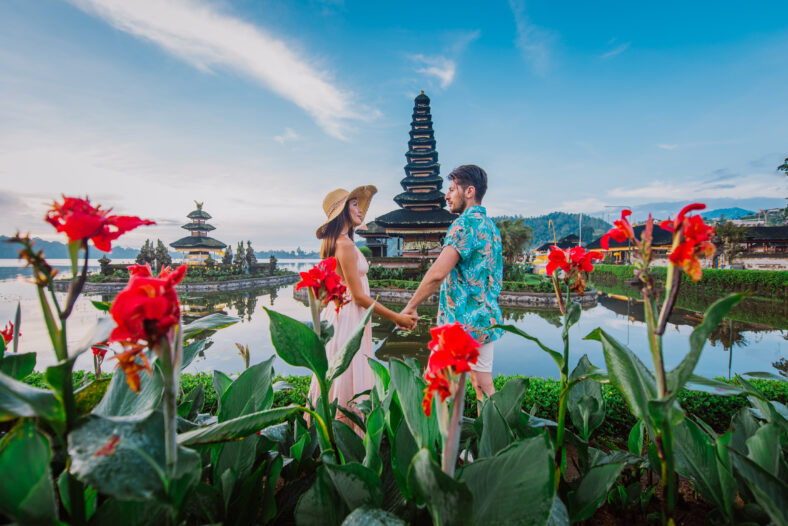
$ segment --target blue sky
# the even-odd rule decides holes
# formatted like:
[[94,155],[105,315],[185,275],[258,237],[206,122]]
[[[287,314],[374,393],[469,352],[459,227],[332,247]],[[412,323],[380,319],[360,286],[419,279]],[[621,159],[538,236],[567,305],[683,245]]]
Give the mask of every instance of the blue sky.
[[374,184],[380,188],[367,219],[392,210],[403,170],[413,98],[422,88],[430,95],[443,176],[459,164],[476,163],[487,169],[491,183],[485,202],[491,214],[537,215],[555,210],[582,211],[610,219],[615,207],[628,206],[663,217],[689,201],[706,201],[712,208],[738,205],[749,209],[784,206],[788,180],[774,171],[788,154],[788,3],[698,2],[393,2],[142,0],[4,0],[0,5],[0,196],[4,212],[2,234],[18,229],[51,238],[49,227],[40,221],[46,202],[61,193],[86,195],[119,211],[156,219],[160,225],[128,235],[120,244],[135,245],[148,235],[170,242],[184,233],[177,228],[198,199],[214,217],[215,237],[228,243],[250,238],[257,248],[315,248],[314,229],[322,221],[321,198],[332,188]]

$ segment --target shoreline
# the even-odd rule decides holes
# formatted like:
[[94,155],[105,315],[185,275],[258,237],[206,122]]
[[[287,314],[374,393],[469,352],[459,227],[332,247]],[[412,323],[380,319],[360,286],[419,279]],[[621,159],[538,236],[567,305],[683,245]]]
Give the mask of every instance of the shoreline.
[[[257,277],[223,281],[199,282],[182,283],[176,286],[177,292],[208,292],[242,290],[249,288],[255,288],[293,283],[301,279],[298,273],[285,275]],[[107,282],[101,283],[85,282],[82,292],[88,294],[108,294],[120,292],[129,282]],[[61,292],[68,291],[70,280],[56,280],[53,285],[56,291]]]

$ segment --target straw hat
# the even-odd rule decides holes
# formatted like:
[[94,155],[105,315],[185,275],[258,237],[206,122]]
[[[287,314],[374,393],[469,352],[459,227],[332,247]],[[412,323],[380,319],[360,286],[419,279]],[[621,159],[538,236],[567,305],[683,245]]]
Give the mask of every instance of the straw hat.
[[323,200],[323,209],[327,217],[326,221],[317,229],[316,233],[317,239],[322,239],[325,234],[325,227],[342,213],[346,203],[351,199],[357,198],[359,208],[362,212],[362,216],[365,216],[372,198],[377,191],[376,187],[372,185],[365,185],[356,188],[349,192],[344,189],[336,189],[330,192]]

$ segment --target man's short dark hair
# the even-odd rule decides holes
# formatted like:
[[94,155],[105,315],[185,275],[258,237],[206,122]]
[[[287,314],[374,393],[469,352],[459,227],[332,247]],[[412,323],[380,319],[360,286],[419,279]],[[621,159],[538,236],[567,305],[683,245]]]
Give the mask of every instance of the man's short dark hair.
[[464,188],[471,186],[475,187],[476,195],[476,199],[480,204],[487,190],[487,174],[483,169],[476,165],[462,165],[455,169],[448,175],[448,179],[458,185]]

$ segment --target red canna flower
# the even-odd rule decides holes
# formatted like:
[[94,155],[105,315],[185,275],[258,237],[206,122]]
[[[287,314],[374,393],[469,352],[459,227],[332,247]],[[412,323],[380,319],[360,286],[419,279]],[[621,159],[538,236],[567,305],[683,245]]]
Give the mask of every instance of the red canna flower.
[[161,338],[166,336],[170,330],[180,319],[180,307],[175,287],[183,278],[186,272],[186,266],[182,265],[173,270],[169,267],[165,267],[157,278],[153,277],[150,267],[146,265],[133,265],[129,268],[131,276],[127,286],[117,295],[109,311],[118,326],[111,333],[109,341],[128,342],[136,343],[142,341],[152,348]]
[[587,272],[592,272],[594,268],[593,265],[593,260],[603,260],[603,254],[598,251],[587,251],[583,248],[578,246],[572,248],[570,251],[570,258],[572,262],[572,267],[576,268],[580,271]]
[[[5,328],[5,329],[0,330],[0,334],[2,337],[5,343],[9,343],[13,338],[14,331],[14,327],[13,323],[9,321]],[[20,338],[22,333],[19,333]]]
[[296,284],[296,290],[303,288],[308,288],[312,290],[316,299],[324,306],[333,301],[336,307],[336,311],[339,312],[340,308],[349,301],[346,297],[346,293],[347,289],[336,272],[337,261],[335,257],[331,257],[323,260],[308,271],[300,273],[302,280]]
[[475,364],[478,360],[480,344],[467,332],[461,323],[455,322],[438,327],[430,329],[432,339],[427,345],[432,352],[428,368],[432,371],[450,367],[454,373],[470,372],[470,364]]
[[442,369],[435,372],[428,371],[425,377],[427,381],[427,386],[422,404],[422,408],[426,416],[430,416],[431,414],[433,398],[436,393],[440,396],[441,401],[445,401],[451,394],[450,384],[448,379]]
[[625,209],[621,211],[621,219],[614,221],[614,227],[612,228],[602,237],[600,242],[603,249],[607,250],[609,247],[609,242],[610,238],[617,242],[623,242],[628,239],[637,242],[632,226],[627,218],[632,214],[631,210]]
[[674,233],[674,247],[669,258],[672,264],[682,268],[694,282],[700,280],[702,276],[702,270],[699,259],[699,255],[703,254],[708,257],[714,253],[715,247],[711,241],[715,232],[714,228],[705,224],[702,217],[697,215],[687,216],[689,212],[706,208],[705,204],[693,203],[684,207],[673,221],[668,220],[661,223],[660,227]]
[[552,276],[559,267],[567,273],[570,271],[570,263],[566,251],[555,246],[552,246],[551,250],[548,255],[548,263],[546,267],[546,272],[548,276]]
[[574,247],[567,251],[553,246],[548,256],[548,263],[546,269],[547,276],[552,276],[555,271],[560,267],[564,272],[564,280],[567,284],[573,282],[572,290],[579,292],[582,296],[586,285],[586,278],[585,274],[593,271],[593,260],[602,260],[603,254],[598,251],[587,251],[583,248],[579,246]]
[[111,243],[123,234],[142,225],[154,225],[154,221],[146,220],[133,216],[125,216],[109,215],[110,210],[102,210],[100,205],[94,207],[87,199],[63,196],[63,203],[54,202],[45,219],[58,231],[66,234],[70,242],[91,239],[97,249],[106,252],[111,252]]

